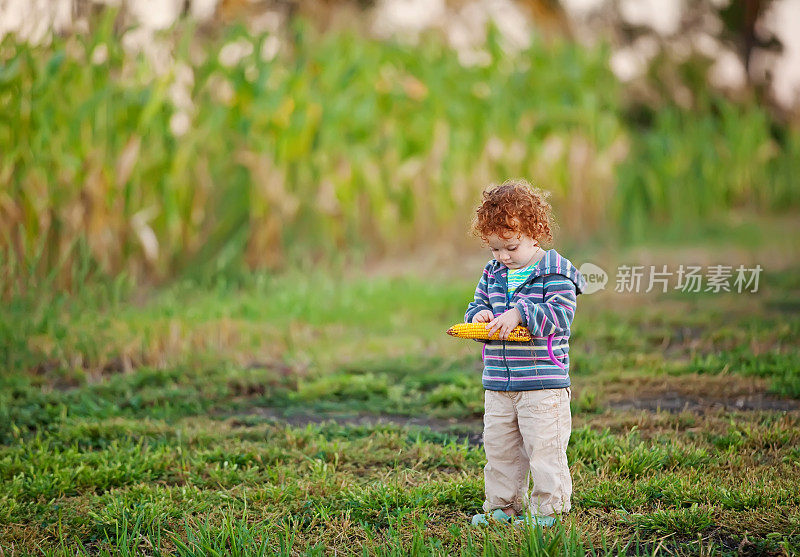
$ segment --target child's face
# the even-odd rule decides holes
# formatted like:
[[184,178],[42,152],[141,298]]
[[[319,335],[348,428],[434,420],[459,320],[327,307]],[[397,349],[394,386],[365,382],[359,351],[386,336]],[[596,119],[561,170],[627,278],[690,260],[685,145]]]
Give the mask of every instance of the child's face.
[[533,239],[526,235],[515,233],[508,238],[504,238],[495,234],[488,237],[488,244],[493,257],[498,261],[504,264],[511,269],[520,269],[529,265],[534,259],[539,250],[537,242]]

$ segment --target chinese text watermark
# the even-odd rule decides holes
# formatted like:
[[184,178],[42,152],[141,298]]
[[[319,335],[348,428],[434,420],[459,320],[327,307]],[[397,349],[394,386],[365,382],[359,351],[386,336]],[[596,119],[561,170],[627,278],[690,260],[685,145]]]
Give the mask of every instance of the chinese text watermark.
[[[666,265],[621,265],[617,267],[615,279],[615,291],[621,293],[648,293],[654,290],[665,293],[671,290],[679,290],[683,292],[741,292],[757,293],[759,285],[759,279],[763,269],[759,263],[754,267],[724,265],[720,264],[703,266],[682,264],[672,271]],[[584,293],[592,293],[605,288],[609,280],[608,274],[600,267],[591,263],[584,263],[579,269],[587,283]]]

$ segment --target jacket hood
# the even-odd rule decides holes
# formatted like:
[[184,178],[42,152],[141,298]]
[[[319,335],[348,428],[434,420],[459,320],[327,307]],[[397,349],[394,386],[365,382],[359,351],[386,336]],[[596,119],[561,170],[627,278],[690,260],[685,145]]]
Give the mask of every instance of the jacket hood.
[[[567,277],[575,284],[576,290],[576,295],[582,293],[586,285],[585,279],[578,269],[566,258],[562,256],[554,249],[549,249],[536,265],[531,275],[532,278],[553,274],[559,274]],[[508,267],[492,258],[491,263],[493,272],[499,272],[503,277],[507,277]]]

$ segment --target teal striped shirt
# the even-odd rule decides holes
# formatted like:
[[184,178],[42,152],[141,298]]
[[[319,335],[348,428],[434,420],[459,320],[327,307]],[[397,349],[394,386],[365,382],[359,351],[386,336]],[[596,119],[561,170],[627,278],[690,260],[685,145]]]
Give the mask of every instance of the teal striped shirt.
[[509,303],[514,292],[521,284],[525,282],[534,270],[536,266],[534,263],[524,268],[514,270],[509,268],[507,280],[507,298]]

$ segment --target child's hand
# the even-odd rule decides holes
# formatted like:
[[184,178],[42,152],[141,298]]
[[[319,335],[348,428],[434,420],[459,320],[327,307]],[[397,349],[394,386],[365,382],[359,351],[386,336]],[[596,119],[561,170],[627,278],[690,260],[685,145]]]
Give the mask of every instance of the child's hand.
[[505,312],[499,316],[493,319],[489,322],[488,331],[489,336],[493,335],[495,331],[499,331],[499,337],[505,341],[508,337],[509,333],[518,325],[522,322],[522,317],[516,307]]
[[472,322],[474,323],[478,322],[482,322],[486,323],[490,321],[494,318],[492,311],[488,310],[482,310],[473,317]]

